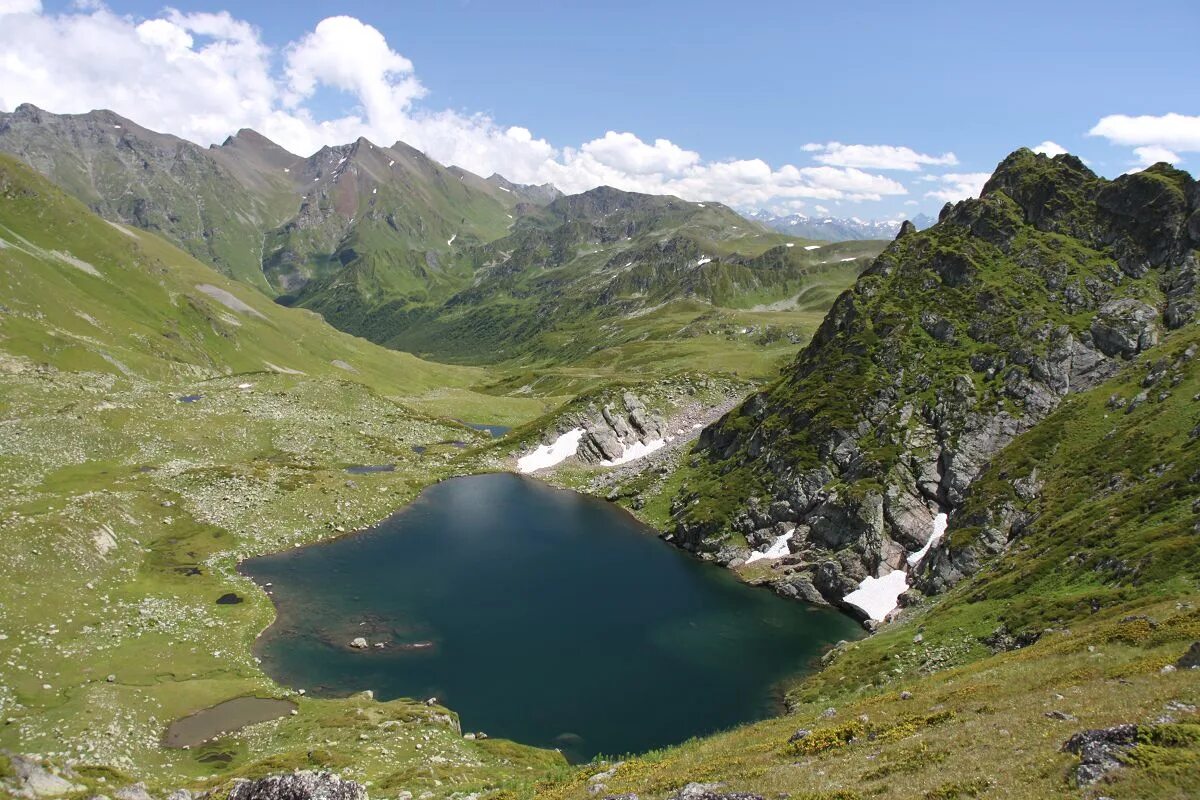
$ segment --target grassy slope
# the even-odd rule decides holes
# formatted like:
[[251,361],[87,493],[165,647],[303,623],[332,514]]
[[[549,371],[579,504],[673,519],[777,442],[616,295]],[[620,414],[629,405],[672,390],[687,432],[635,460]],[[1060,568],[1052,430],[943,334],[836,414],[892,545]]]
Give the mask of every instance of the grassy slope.
[[[93,790],[125,781],[111,767],[163,787],[302,766],[330,766],[363,780],[442,793],[544,774],[561,766],[560,756],[503,742],[462,740],[439,715],[446,711],[404,701],[320,700],[296,696],[261,674],[249,645],[272,616],[270,601],[234,571],[238,559],[323,538],[373,523],[452,470],[450,439],[487,440],[442,416],[471,419],[484,409],[516,422],[543,411],[543,399],[484,397],[469,388],[484,375],[478,370],[429,364],[338,333],[307,312],[279,308],[150,235],[116,229],[14,162],[0,160],[0,279],[5,284],[0,340],[0,551],[6,579],[0,585],[0,718],[0,747],[106,766],[81,772]],[[250,693],[297,698],[300,714],[191,751],[161,749],[158,741],[168,721],[224,699]],[[195,288],[199,283],[221,287],[259,313],[232,310]],[[397,471],[347,479],[346,464],[396,463]],[[247,599],[239,605],[215,606],[214,599],[233,590]],[[198,403],[177,402],[183,394],[203,394]],[[412,409],[423,402],[437,418]]]
[[[968,507],[983,508],[1023,501],[1037,516],[1026,532],[982,572],[870,638],[832,651],[823,670],[788,689],[789,715],[626,761],[606,783],[606,793],[633,791],[656,797],[692,781],[722,780],[734,789],[795,797],[855,798],[1045,797],[1079,796],[1068,781],[1077,758],[1059,751],[1063,741],[1080,729],[1173,717],[1180,725],[1160,725],[1146,736],[1183,745],[1143,747],[1100,793],[1113,798],[1192,798],[1200,768],[1200,719],[1178,706],[1200,703],[1200,671],[1160,672],[1200,637],[1200,550],[1196,544],[1195,484],[1200,470],[1200,440],[1197,436],[1200,362],[1184,353],[1200,349],[1200,331],[1191,325],[1102,386],[1066,401],[1052,416],[1003,451],[973,490]],[[606,768],[598,765],[541,787],[539,797],[587,798],[587,777]],[[1149,367],[1162,362],[1168,369],[1146,403],[1127,414],[1109,405],[1112,394],[1130,401],[1140,391]],[[1041,637],[1029,647],[994,654],[983,641],[1002,626],[1012,636]],[[1039,499],[1018,501],[1010,480],[1036,469],[1044,485]],[[971,529],[951,529],[948,535],[960,547],[970,542]],[[789,737],[799,728],[813,731],[799,746],[788,745]],[[1045,714],[1061,710],[1078,720],[1060,721]]]

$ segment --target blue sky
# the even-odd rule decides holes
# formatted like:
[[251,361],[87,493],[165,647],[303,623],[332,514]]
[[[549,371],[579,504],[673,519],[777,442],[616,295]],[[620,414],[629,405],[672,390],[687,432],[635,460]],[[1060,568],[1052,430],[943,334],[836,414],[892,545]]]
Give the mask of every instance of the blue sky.
[[[407,116],[363,112],[363,90],[342,91],[324,81],[338,51],[360,51],[350,31],[309,61],[312,87],[297,106],[275,98],[267,104],[304,112],[312,124],[354,117],[375,138],[410,138],[433,155],[477,169],[493,166],[527,179],[557,176],[572,189],[597,180],[704,193],[735,203],[875,217],[935,210],[959,187],[964,191],[1011,149],[1051,141],[1083,156],[1099,173],[1115,175],[1164,152],[1186,169],[1200,160],[1200,144],[1191,139],[1200,109],[1196,31],[1200,31],[1200,2],[823,3],[609,2],[362,2],[340,6],[311,2],[234,4],[189,1],[174,3],[174,24],[191,32],[190,51],[211,41],[189,18],[227,9],[233,19],[253,25],[268,71],[285,84],[289,51],[330,14],[347,14],[382,34],[388,51],[411,62],[406,76],[420,91],[394,91]],[[810,146],[832,142],[905,148],[941,161],[895,169],[877,153],[864,161]],[[448,111],[463,121],[487,117],[492,143],[445,144],[452,118],[430,123],[429,116]],[[197,139],[217,135],[192,123],[135,107],[114,109],[144,123]],[[770,165],[772,186],[812,183],[811,191],[789,190],[777,198],[745,189],[763,178],[753,167],[699,172],[726,161],[744,165],[757,160]],[[161,3],[113,1],[108,10],[131,25],[167,16]],[[80,97],[47,90],[48,98],[22,98],[60,112],[90,98],[138,104],[94,87]],[[575,162],[568,170],[538,167],[539,154],[564,163],[610,131],[637,137],[607,140],[591,152],[598,164]],[[48,1],[38,14],[43,24],[96,12]],[[512,125],[527,130],[534,143],[517,153],[503,135]],[[0,106],[13,106],[16,94],[0,72]],[[1109,124],[1107,136],[1087,133],[1113,114],[1134,119]],[[297,150],[314,141],[312,131],[288,139]],[[314,129],[331,136],[354,129],[351,123]],[[776,174],[789,163],[800,169],[800,176]],[[286,139],[287,121],[267,132]],[[852,170],[881,178],[872,185]],[[208,114],[208,125],[220,125],[220,115]],[[0,0],[27,5],[37,0]]]

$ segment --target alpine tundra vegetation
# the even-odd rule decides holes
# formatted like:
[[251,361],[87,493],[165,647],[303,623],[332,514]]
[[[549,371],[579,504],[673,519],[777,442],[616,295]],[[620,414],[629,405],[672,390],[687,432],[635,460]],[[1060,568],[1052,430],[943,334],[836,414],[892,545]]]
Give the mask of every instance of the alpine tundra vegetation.
[[[793,8],[756,35],[755,58],[739,42],[663,41],[661,8],[623,17],[611,84],[547,38],[533,74],[511,26],[574,22],[578,47],[612,29],[575,7],[528,14],[405,7],[405,25],[453,12],[454,61],[444,73],[503,43],[511,60],[486,67],[529,92],[586,82],[595,92],[555,98],[563,131],[651,80],[668,117],[696,102],[696,137],[718,137],[750,108],[764,142],[785,127],[798,166],[745,157],[711,161],[670,141],[618,132],[565,148],[484,114],[431,109],[412,65],[372,26],[342,15],[275,49],[256,25],[230,14],[169,10],[145,20],[91,3],[61,11],[0,0],[0,796],[36,800],[943,800],[958,798],[1179,800],[1200,794],[1200,183],[1179,165],[1200,149],[1200,118],[1178,114],[1102,117],[1083,140],[1133,149],[1136,165],[1067,149],[1010,121],[976,133],[988,155],[840,141],[823,115],[900,131],[931,103],[999,93],[980,119],[1021,98],[981,75],[1001,71],[1031,97],[1046,92],[1043,27],[1062,32],[1059,9],[1024,8],[1019,32],[990,11],[962,9],[1012,37],[1002,64],[955,20],[938,37],[971,71],[880,46],[935,30],[923,9],[888,30],[794,42]],[[779,80],[744,70],[783,48],[863,60],[872,76],[912,61],[943,76],[896,102],[849,103],[856,76],[797,81],[813,102],[803,121],[777,100]],[[1145,48],[1147,36],[1114,37],[1110,9],[1095,9],[1078,39]],[[1124,51],[1104,93],[1123,97],[1150,56]],[[677,61],[705,86],[670,98]],[[1138,80],[1139,109],[1161,100],[1155,81]],[[1058,91],[1038,113],[1074,104]],[[1180,30],[1196,11],[1171,4]],[[1081,69],[1105,69],[1080,45]],[[325,92],[354,99],[343,114]]]

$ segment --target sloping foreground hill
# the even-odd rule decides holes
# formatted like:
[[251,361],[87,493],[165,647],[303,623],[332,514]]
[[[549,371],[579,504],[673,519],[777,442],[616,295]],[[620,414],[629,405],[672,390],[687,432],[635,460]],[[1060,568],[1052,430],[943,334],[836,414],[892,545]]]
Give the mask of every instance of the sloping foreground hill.
[[[452,711],[420,702],[379,703],[365,696],[319,701],[277,685],[262,674],[250,646],[274,615],[269,599],[234,568],[243,556],[273,552],[372,524],[451,471],[452,440],[483,443],[489,437],[413,409],[425,404],[466,419],[473,408],[523,420],[541,411],[541,402],[473,395],[468,388],[480,371],[429,364],[340,333],[309,312],[280,308],[253,290],[220,275],[150,234],[108,224],[22,164],[0,157],[0,721],[0,796],[29,789],[30,763],[4,753],[34,754],[70,771],[61,782],[33,772],[38,789],[75,798],[117,792],[140,779],[157,788],[194,787],[296,767],[339,768],[349,777],[445,794],[543,774],[562,765],[561,756],[500,741],[469,742],[460,735]],[[252,694],[295,702],[295,713],[239,735],[181,750],[161,746],[169,722],[226,700]],[[392,465],[391,471],[351,477],[350,465]],[[443,760],[436,776],[420,768],[432,754]]]
[[[952,589],[913,605],[869,638],[831,650],[818,673],[787,687],[787,715],[621,762],[589,765],[566,781],[545,783],[537,795],[547,800],[636,795],[643,800],[744,792],[759,796],[831,800],[981,798],[1108,798],[1130,800],[1194,798],[1200,769],[1200,546],[1200,328],[1189,324],[1094,388],[1065,398],[1048,416],[1001,451],[973,483],[948,537],[948,553],[976,549],[978,563]],[[996,552],[978,521],[999,510],[1022,519]],[[1089,729],[1089,747],[1064,747]],[[939,574],[932,565],[917,582]],[[712,785],[680,791],[693,782]]]
[[1194,324],[1200,236],[1200,184],[1164,163],[1111,181],[1099,178],[1073,156],[1046,157],[1021,149],[1002,162],[979,198],[945,208],[940,223],[923,233],[907,228],[836,303],[815,337],[774,385],[757,393],[704,434],[690,466],[681,473],[671,512],[677,542],[730,562],[788,535],[789,557],[778,563],[772,579],[780,592],[838,604],[867,578],[885,578],[906,570],[935,535],[935,518],[948,514],[951,532],[920,565],[938,576],[918,583],[925,589],[944,588],[972,571],[980,552],[957,551],[954,530],[968,524],[983,527],[980,547],[1001,548],[1010,520],[997,508],[991,518],[968,522],[962,511],[969,488],[985,464],[1008,443],[1047,416],[1066,396],[1097,386],[1132,358],[1156,345],[1165,332]]
[[111,373],[144,380],[185,380],[248,372],[299,373],[359,381],[410,394],[434,387],[465,386],[479,375],[474,371],[431,364],[337,332],[312,313],[283,309],[150,235],[94,217],[79,204],[11,158],[0,155],[0,261],[3,265],[3,349],[8,355],[65,370]]

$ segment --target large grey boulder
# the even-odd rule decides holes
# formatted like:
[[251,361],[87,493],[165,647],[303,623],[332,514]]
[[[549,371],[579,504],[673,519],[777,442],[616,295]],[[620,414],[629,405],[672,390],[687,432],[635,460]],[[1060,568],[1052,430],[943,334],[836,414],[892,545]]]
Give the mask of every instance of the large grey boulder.
[[327,772],[300,771],[288,774],[271,776],[257,780],[239,782],[229,793],[228,800],[368,800],[368,793],[364,787],[353,781],[346,780]]
[[61,775],[55,773],[45,767],[35,759],[17,754],[7,754],[11,765],[12,775],[8,787],[0,786],[0,790],[8,788],[14,796],[31,800],[42,798],[55,798],[75,792],[82,791],[84,787],[75,784]]

